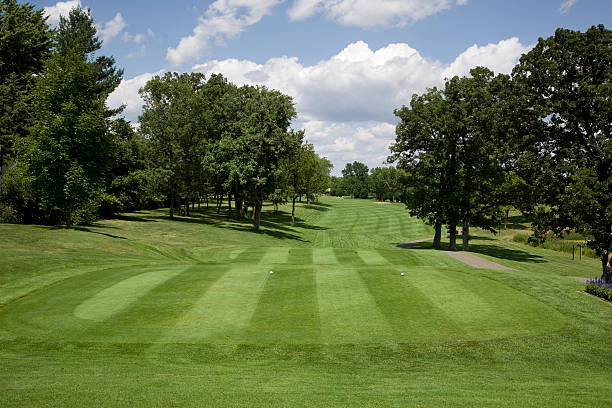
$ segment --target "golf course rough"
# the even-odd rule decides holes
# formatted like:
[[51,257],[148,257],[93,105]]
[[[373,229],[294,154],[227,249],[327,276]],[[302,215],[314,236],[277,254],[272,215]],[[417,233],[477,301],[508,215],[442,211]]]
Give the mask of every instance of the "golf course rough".
[[[574,291],[577,282],[560,278],[577,272],[547,252],[498,241],[475,239],[473,246],[481,255],[508,267],[508,271],[477,269],[421,244],[420,249],[403,250],[397,244],[431,235],[431,228],[408,216],[401,205],[378,205],[368,200],[329,199],[298,209],[298,221],[293,229],[285,223],[287,215],[265,212],[270,221],[262,234],[253,233],[246,222],[170,222],[162,211],[145,212],[102,222],[79,232],[30,226],[0,225],[11,241],[0,244],[0,252],[9,261],[0,271],[0,335],[2,364],[0,398],[11,406],[45,406],[86,405],[80,397],[97,395],[95,361],[106,366],[109,374],[102,381],[119,393],[128,392],[139,395],[142,407],[179,401],[184,406],[197,406],[203,402],[220,406],[239,406],[247,400],[254,406],[275,405],[283,385],[294,389],[279,400],[293,406],[342,406],[351,399],[356,405],[371,406],[380,392],[390,393],[389,405],[413,402],[436,407],[440,402],[434,395],[445,395],[445,401],[460,405],[466,395],[445,389],[444,383],[466,386],[482,404],[493,401],[499,406],[523,405],[554,398],[558,406],[571,406],[578,401],[559,392],[559,384],[575,386],[607,376],[611,368],[575,358],[577,350],[589,348],[610,333],[610,307]],[[545,374],[548,382],[539,382],[540,397],[530,400],[524,392],[536,386],[524,373]],[[251,382],[245,378],[259,364],[258,384],[267,384],[265,393],[242,387]],[[446,379],[431,382],[433,394],[425,394],[412,388],[443,372]],[[189,396],[178,394],[193,375],[203,380]],[[155,384],[139,389],[139,380],[122,381],[122,377],[137,378],[147,371]],[[500,377],[483,388],[482,372],[498,372]],[[360,372],[376,377],[370,388],[361,388]],[[72,366],[71,376],[57,376],[58,364]],[[298,396],[310,388],[328,390],[301,400]],[[512,385],[494,398],[484,390],[495,391],[510,380]],[[116,394],[101,406],[122,406]],[[590,406],[598,406],[601,396],[589,396]],[[288,381],[271,386],[283,371]],[[202,212],[202,221],[216,217],[213,212]],[[174,379],[164,377],[181,365]],[[405,377],[409,372],[420,373],[420,378]],[[157,240],[164,233],[173,238]],[[69,393],[78,384],[79,392]]]

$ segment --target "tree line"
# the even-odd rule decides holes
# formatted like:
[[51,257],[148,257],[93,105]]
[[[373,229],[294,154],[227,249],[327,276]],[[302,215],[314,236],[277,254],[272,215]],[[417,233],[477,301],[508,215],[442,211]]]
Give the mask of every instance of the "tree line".
[[113,58],[95,54],[102,45],[89,11],[73,8],[67,17],[61,17],[58,29],[50,29],[42,12],[29,3],[21,5],[14,0],[0,0],[0,96],[2,103],[0,114],[0,218],[8,221],[75,224],[91,222],[98,217],[124,211],[167,205],[172,219],[177,209],[188,216],[195,203],[215,198],[218,212],[227,199],[228,215],[237,218],[252,218],[255,229],[259,229],[264,200],[271,199],[275,205],[292,201],[292,222],[294,218],[296,199],[305,197],[308,205],[316,193],[327,188],[332,165],[327,159],[316,155],[313,146],[305,141],[304,132],[291,130],[290,124],[297,114],[291,97],[264,87],[236,86],[219,74],[207,78],[197,73],[168,73],[152,78],[140,91],[144,105],[137,132],[120,114],[123,108],[109,109],[105,101],[122,79],[123,71],[117,68]]
[[476,226],[494,231],[512,206],[531,216],[535,239],[543,239],[548,232],[560,235],[571,230],[588,236],[588,245],[602,254],[612,239],[612,145],[610,138],[612,111],[612,33],[599,24],[583,32],[559,29],[548,39],[540,39],[532,50],[522,56],[510,75],[497,75],[482,66],[472,69],[468,77],[449,78],[442,89],[432,88],[421,94],[414,94],[409,105],[394,111],[399,120],[389,159],[407,174],[405,186],[408,190],[405,201],[410,213],[432,224],[435,230],[434,246],[439,249],[443,224],[448,228],[451,250],[455,250],[459,227],[462,231],[462,249],[469,250],[469,227]]

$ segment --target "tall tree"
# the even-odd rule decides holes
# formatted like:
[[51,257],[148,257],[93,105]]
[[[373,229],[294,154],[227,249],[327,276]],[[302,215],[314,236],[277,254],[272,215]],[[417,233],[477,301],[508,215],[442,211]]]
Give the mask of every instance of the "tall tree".
[[16,0],[0,0],[0,173],[4,166],[6,157],[11,156],[14,140],[25,136],[28,121],[30,117],[30,102],[26,91],[36,74],[40,74],[45,60],[49,57],[52,44],[52,33],[49,28],[42,10],[35,10],[31,3],[18,4]]
[[200,189],[204,175],[201,159],[205,152],[210,124],[210,112],[202,95],[205,84],[204,74],[194,73],[187,74],[167,73],[161,77],[155,75],[140,91],[145,103],[140,117],[141,131],[151,139],[153,152],[156,159],[156,167],[167,175],[167,191],[170,201],[170,217],[173,218],[175,205],[182,199],[186,205],[185,210],[189,211],[188,205]]
[[564,230],[572,229],[590,236],[589,245],[600,254],[607,248],[612,236],[612,144],[610,140],[612,111],[612,32],[600,24],[583,32],[559,29],[548,39],[540,38],[536,46],[522,58],[513,71],[513,76],[523,100],[515,120],[515,127],[521,136],[521,143],[517,148],[521,153],[517,160],[518,173],[531,185],[540,205],[536,210],[533,224],[536,236],[541,237],[549,230],[560,236]]
[[392,155],[387,159],[391,162],[398,161],[398,167],[406,171],[407,176],[403,179],[409,189],[405,202],[411,215],[422,219],[434,226],[434,248],[440,249],[442,224],[447,224],[450,235],[449,250],[456,250],[456,226],[459,221],[459,192],[456,187],[459,183],[458,141],[456,133],[450,131],[448,106],[442,91],[434,88],[421,95],[413,95],[409,108],[405,106],[395,111],[395,115],[401,119],[396,129],[396,141],[390,148]]
[[290,123],[296,116],[292,98],[279,92],[262,87],[243,86],[239,89],[242,103],[237,131],[235,135],[243,159],[240,165],[247,181],[247,190],[254,201],[253,223],[255,230],[260,230],[261,214],[264,198],[275,190],[277,182],[282,174],[282,164],[285,157],[290,156],[291,152],[299,147],[301,140],[298,133],[288,131]]
[[343,179],[347,191],[355,198],[367,198],[369,193],[369,170],[366,165],[355,160],[353,163],[347,163],[342,171]]
[[[57,52],[46,61],[41,75],[36,77],[32,90],[34,113],[30,135],[21,146],[23,158],[32,177],[32,187],[46,215],[52,220],[55,213],[60,212],[66,225],[71,226],[73,222],[88,221],[97,215],[97,201],[104,186],[105,174],[112,164],[113,152],[113,142],[108,130],[110,117],[113,112],[106,107],[106,98],[118,83],[116,78],[109,82],[106,74],[119,72],[112,66],[101,69],[91,54],[98,49],[100,44],[95,35],[96,30],[88,13],[80,9],[72,9],[68,18],[61,17],[58,38],[71,36],[73,32],[79,32],[82,25],[88,26],[89,37],[85,36],[72,43],[72,47]],[[85,43],[94,42],[98,47],[88,48],[84,53]]]

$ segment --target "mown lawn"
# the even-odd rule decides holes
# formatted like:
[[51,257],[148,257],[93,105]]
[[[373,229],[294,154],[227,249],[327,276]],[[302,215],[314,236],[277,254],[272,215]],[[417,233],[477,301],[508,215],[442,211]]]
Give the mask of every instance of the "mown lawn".
[[384,407],[427,406],[531,406],[604,407],[612,400],[610,350],[612,335],[612,305],[584,293],[584,286],[570,276],[592,277],[599,273],[597,260],[572,261],[566,254],[525,246],[482,233],[472,242],[472,251],[515,270],[494,271],[471,268],[421,242],[412,250],[398,248],[399,243],[432,236],[431,228],[409,217],[401,204],[383,205],[372,201],[326,198],[308,208],[298,207],[296,227],[290,227],[288,206],[277,213],[267,206],[260,233],[253,232],[248,222],[229,221],[209,208],[171,222],[164,211],[141,211],[73,230],[38,226],[0,225],[0,407],[121,406],[309,407],[338,406]]

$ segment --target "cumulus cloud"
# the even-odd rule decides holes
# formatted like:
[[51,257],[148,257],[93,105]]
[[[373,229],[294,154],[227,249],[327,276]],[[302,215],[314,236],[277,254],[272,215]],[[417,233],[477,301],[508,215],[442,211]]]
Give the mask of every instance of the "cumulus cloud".
[[277,5],[285,0],[217,0],[208,7],[204,15],[200,16],[198,25],[193,30],[191,35],[181,38],[176,48],[168,48],[166,58],[171,65],[176,66],[198,59],[208,47],[211,41],[216,44],[222,44],[226,39],[234,37],[240,33],[247,27],[257,23]]
[[154,73],[144,73],[128,80],[123,79],[119,86],[109,96],[107,102],[109,107],[116,108],[124,104],[126,109],[122,112],[126,119],[134,123],[138,122],[138,117],[141,113],[143,104],[144,102],[138,93],[139,89],[143,87],[153,76],[163,74],[163,69]]
[[363,121],[394,121],[393,109],[409,102],[412,94],[422,92],[428,87],[444,85],[444,78],[467,74],[470,68],[479,65],[487,66],[495,72],[510,72],[522,53],[528,52],[529,47],[522,46],[516,37],[494,44],[470,47],[450,64],[444,64],[424,58],[418,51],[406,44],[392,44],[374,51],[364,42],[360,41],[350,44],[335,56],[311,66],[303,66],[297,58],[283,57],[270,59],[264,64],[257,64],[251,61],[233,59],[215,60],[194,66],[193,70],[206,74],[221,73],[237,84],[261,84],[284,92],[294,97],[302,121],[318,120],[340,122]]
[[368,28],[376,26],[402,26],[411,21],[418,21],[454,6],[467,4],[467,0],[380,0],[376,1],[366,0],[295,0],[288,13],[292,20],[302,20],[319,13],[324,14],[328,19],[347,26],[358,26],[364,28]]
[[[299,116],[293,127],[305,129],[308,140],[314,144],[319,154],[326,155],[336,167],[334,171],[337,175],[347,162],[359,160],[371,167],[381,166],[388,154],[388,145],[393,142],[396,120],[393,110],[409,103],[413,93],[422,93],[426,88],[444,85],[444,79],[456,75],[467,75],[470,68],[479,65],[486,66],[497,73],[509,73],[522,54],[529,51],[530,46],[523,46],[515,37],[493,44],[471,46],[449,64],[424,58],[418,51],[407,44],[392,44],[374,51],[365,42],[359,41],[351,44],[329,59],[313,65],[302,65],[297,57],[285,57],[273,58],[261,65],[252,61],[235,59],[215,60],[193,66],[192,70],[209,76],[214,73],[220,73],[236,84],[264,85],[270,88],[279,90],[293,97]],[[128,80],[124,80],[108,101],[111,106],[128,105],[125,113],[129,120],[135,121],[141,109],[142,101],[136,92],[154,75],[148,73]]]
[[81,0],[70,0],[63,2],[58,2],[53,6],[45,7],[43,8],[44,12],[48,18],[47,22],[51,27],[55,27],[59,24],[60,16],[67,17],[71,9],[81,7]]
[[561,13],[565,13],[575,4],[577,0],[567,0],[563,2],[560,7],[559,10]]
[[123,30],[126,26],[126,23],[121,14],[122,13],[117,13],[113,19],[106,22],[103,28],[98,28],[98,31],[103,41],[107,42],[119,35]]
[[273,58],[262,64],[238,59],[215,60],[193,66],[192,70],[206,74],[220,73],[236,84],[261,84],[293,96],[300,116],[294,126],[306,129],[307,138],[314,143],[319,154],[326,155],[336,167],[336,173],[348,162],[358,160],[375,167],[383,163],[388,154],[388,146],[394,139],[395,118],[393,110],[409,103],[412,95],[434,86],[443,87],[445,78],[468,75],[471,68],[479,65],[488,67],[496,73],[509,73],[522,54],[529,51],[530,46],[523,46],[517,38],[510,38],[494,44],[471,46],[449,64],[424,58],[418,51],[406,44],[392,44],[374,51],[364,42],[360,41],[350,44],[336,55],[329,59],[310,66],[303,66],[296,57]]

